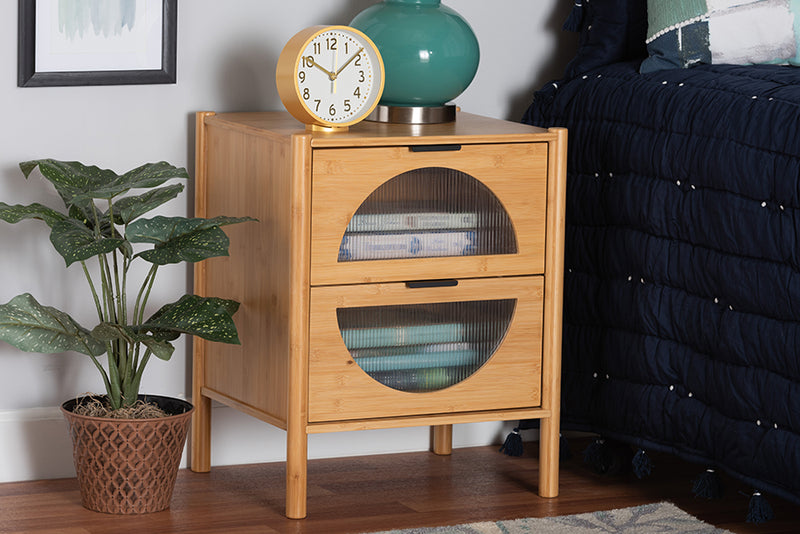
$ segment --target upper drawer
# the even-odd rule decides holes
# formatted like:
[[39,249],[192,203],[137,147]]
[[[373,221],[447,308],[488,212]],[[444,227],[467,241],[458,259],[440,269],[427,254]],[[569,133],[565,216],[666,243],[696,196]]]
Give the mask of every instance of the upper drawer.
[[398,147],[315,149],[313,154],[311,238],[311,284],[317,285],[422,279],[535,274],[544,272],[544,256],[547,162],[547,145],[543,143],[519,143],[429,147]]

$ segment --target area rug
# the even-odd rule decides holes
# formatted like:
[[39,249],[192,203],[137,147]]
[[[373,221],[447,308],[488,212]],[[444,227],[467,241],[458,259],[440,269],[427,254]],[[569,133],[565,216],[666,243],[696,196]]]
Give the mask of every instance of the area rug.
[[620,509],[546,518],[528,518],[504,521],[492,521],[450,526],[384,531],[376,534],[561,534],[659,534],[663,533],[722,534],[731,534],[730,531],[719,529],[701,521],[668,502],[651,504]]

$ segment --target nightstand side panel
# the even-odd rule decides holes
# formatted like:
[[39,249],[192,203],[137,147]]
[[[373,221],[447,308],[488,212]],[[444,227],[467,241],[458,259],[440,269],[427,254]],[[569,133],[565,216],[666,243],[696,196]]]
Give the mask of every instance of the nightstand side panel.
[[303,136],[295,136],[263,135],[259,132],[214,123],[212,118],[207,127],[207,217],[222,215],[255,217],[258,221],[225,227],[231,240],[230,256],[207,260],[204,291],[209,295],[236,300],[242,304],[235,317],[241,345],[213,344],[213,351],[206,351],[204,377],[206,394],[224,402],[229,400],[254,415],[285,427],[289,411],[290,353],[299,348],[293,338],[305,336],[305,318],[297,325],[298,302],[308,293],[303,287],[297,288],[297,277],[303,278],[303,267],[297,265],[298,248],[303,248],[303,240],[294,234],[305,231],[296,219],[308,213],[303,206],[296,206],[307,196],[296,191],[310,182],[302,152],[310,152],[310,146],[303,147]]

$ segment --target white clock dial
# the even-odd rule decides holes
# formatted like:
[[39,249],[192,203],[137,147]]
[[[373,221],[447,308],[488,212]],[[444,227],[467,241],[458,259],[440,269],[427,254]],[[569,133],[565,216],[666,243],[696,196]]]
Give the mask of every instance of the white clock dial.
[[374,105],[380,97],[382,86],[380,58],[376,53],[374,46],[361,35],[348,29],[331,29],[315,36],[306,46],[298,63],[296,82],[299,94],[307,111],[322,121],[336,125],[352,123],[362,118]]

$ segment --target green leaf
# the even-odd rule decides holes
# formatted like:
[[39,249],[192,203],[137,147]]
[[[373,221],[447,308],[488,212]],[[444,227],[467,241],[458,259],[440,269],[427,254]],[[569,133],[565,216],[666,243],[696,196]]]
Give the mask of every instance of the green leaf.
[[27,206],[19,205],[10,205],[0,202],[0,220],[14,224],[22,220],[29,219],[38,219],[43,221],[52,228],[55,223],[65,220],[67,216],[57,211],[38,203],[35,203]]
[[86,199],[110,199],[133,188],[147,188],[157,186],[172,178],[190,178],[185,169],[172,166],[166,162],[148,163],[119,176],[113,171],[92,166],[87,166],[79,162],[67,162],[47,159],[19,163],[20,168],[27,178],[34,168],[38,167],[43,176],[53,184],[67,205]]
[[249,221],[257,220],[250,217],[228,217],[222,216],[209,219],[199,218],[169,217],[157,216],[152,219],[140,219],[130,224],[126,231],[127,238],[132,242],[162,244],[178,236],[201,230]]
[[141,166],[126,173],[120,177],[120,182],[125,184],[130,188],[151,188],[162,184],[170,179],[177,178],[189,179],[190,177],[187,171],[183,168],[179,168],[162,161],[157,163],[148,163]]
[[[18,165],[27,179],[31,172],[38,166],[42,175],[52,183],[67,206],[73,205],[77,198],[83,199],[91,198],[91,192],[107,184],[113,183],[118,177],[113,171],[99,168],[95,166],[87,166],[79,162],[66,162],[48,159],[23,162]],[[93,198],[109,198],[103,196]]]
[[157,339],[171,339],[177,333],[182,333],[199,336],[207,340],[235,344],[240,343],[232,315],[238,310],[239,303],[231,300],[209,297],[202,297],[194,295],[185,295],[177,302],[165,305],[143,324],[134,329],[140,332],[146,330],[152,332]]
[[145,260],[158,265],[186,262],[192,263],[202,261],[208,258],[228,255],[229,240],[226,234],[218,227],[198,230],[178,236],[149,250],[137,254]]
[[154,355],[160,359],[166,361],[170,360],[171,357],[174,352],[174,346],[166,341],[158,340],[153,336],[147,336],[140,341],[148,348],[149,348]]
[[110,341],[122,340],[129,344],[134,342],[135,333],[125,326],[113,323],[102,322],[91,331],[91,335],[96,339],[107,342]]
[[127,224],[144,214],[174,198],[184,190],[183,184],[176,184],[153,190],[138,196],[130,196],[122,198],[113,204],[113,210],[117,224]]
[[159,265],[183,262],[197,262],[213,257],[228,255],[229,239],[219,226],[254,220],[248,217],[218,217],[211,219],[156,216],[152,219],[139,219],[131,223],[126,230],[126,237],[132,243],[155,243],[154,249],[142,252],[137,255],[150,262]]
[[146,164],[115,178],[113,182],[104,184],[93,191],[84,193],[84,197],[110,199],[135,188],[151,188],[162,184],[171,178],[189,178],[187,171],[182,168],[175,167],[165,162]]
[[108,253],[126,244],[124,239],[105,236],[97,237],[92,230],[76,220],[68,219],[55,224],[52,228],[50,239],[54,247],[65,260],[68,267],[75,262],[82,261],[101,254]]
[[100,218],[100,225],[109,223],[107,216],[103,215],[100,209],[99,210],[91,199],[76,199],[69,207],[69,216],[77,220],[81,221],[90,228],[94,227],[96,219]]
[[166,361],[170,359],[174,351],[174,346],[165,341],[156,339],[153,335],[136,333],[132,327],[107,322],[103,322],[95,327],[91,333],[94,338],[104,341],[112,341],[121,340],[130,344],[141,343],[151,350],[154,355],[159,358]]
[[54,308],[41,305],[28,293],[15,297],[7,303],[0,306],[0,339],[24,351],[43,353],[58,353],[68,351],[75,351],[89,355],[98,356],[104,353],[106,349],[105,343],[92,337],[88,330],[84,329],[68,315]]

